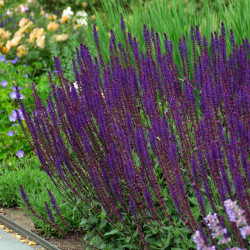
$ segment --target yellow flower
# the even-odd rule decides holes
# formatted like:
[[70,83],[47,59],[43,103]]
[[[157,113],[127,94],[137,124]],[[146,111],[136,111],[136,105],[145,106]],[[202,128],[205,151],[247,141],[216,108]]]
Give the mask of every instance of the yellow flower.
[[36,37],[35,33],[31,32],[33,33],[30,33],[30,38],[29,36],[28,42],[33,43],[34,43],[34,42],[36,38]]
[[42,28],[35,28],[34,31],[37,37],[42,36],[45,34],[44,29]]
[[64,34],[56,35],[58,34],[54,35],[53,36],[54,40],[58,42],[59,41],[64,41],[68,39],[69,35],[70,34]]
[[11,44],[11,40],[8,40],[6,44],[6,47],[4,48],[8,49],[8,51],[11,49],[12,45]]
[[4,7],[4,1],[2,0],[0,0],[0,9],[3,5]]
[[3,35],[5,31],[4,28],[0,28],[0,36],[2,36]]
[[19,24],[19,28],[20,26],[22,28],[25,24],[29,22],[29,20],[23,17],[19,22],[18,26]]
[[9,50],[12,48],[17,46],[21,40],[22,39],[22,35],[15,33],[15,34],[12,40],[8,40],[6,44],[6,48]]
[[83,2],[82,5],[84,8],[87,7],[87,2]]
[[[37,38],[37,41],[40,37],[39,43],[38,41],[38,44],[43,46],[42,43],[43,45],[42,41],[43,39],[41,37],[45,36],[45,33],[43,28],[34,28],[32,32],[31,31],[30,36],[28,40],[29,43],[34,43]],[[39,47],[41,46],[36,45]]]
[[21,44],[23,45],[18,46],[17,49],[17,57],[19,57],[19,58],[26,54],[26,49],[25,45]]
[[47,26],[47,29],[50,31],[55,31],[59,26],[59,24],[54,22],[50,22]]
[[8,53],[9,49],[6,47],[5,46],[2,50],[3,53]]
[[69,17],[67,16],[62,16],[61,21],[61,23],[64,23],[68,21]]
[[49,20],[53,21],[56,20],[57,16],[58,15],[53,14],[49,16]]
[[10,35],[11,37],[11,33],[9,31],[5,31],[5,33],[3,35],[4,39],[7,39],[5,40],[9,39]]
[[20,28],[19,31],[21,33],[28,32],[33,24],[32,20],[31,22],[30,20],[26,25]]
[[46,47],[45,46],[45,35],[42,36],[37,38],[36,43],[37,47],[42,48]]
[[81,27],[83,26],[83,25],[79,23],[80,24],[76,24],[74,27],[75,31],[76,30]]

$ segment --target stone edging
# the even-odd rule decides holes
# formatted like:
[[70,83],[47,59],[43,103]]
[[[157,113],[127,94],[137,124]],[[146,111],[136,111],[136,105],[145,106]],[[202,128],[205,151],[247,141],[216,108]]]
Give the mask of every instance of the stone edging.
[[0,223],[4,225],[8,228],[19,234],[24,237],[28,237],[38,244],[50,250],[60,250],[58,247],[52,244],[34,233],[24,228],[13,221],[6,217],[0,213]]

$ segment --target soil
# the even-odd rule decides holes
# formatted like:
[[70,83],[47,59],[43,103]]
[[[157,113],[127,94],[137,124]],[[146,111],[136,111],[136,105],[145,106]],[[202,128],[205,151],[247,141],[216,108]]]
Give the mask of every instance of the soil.
[[23,210],[19,208],[1,208],[0,211],[1,213],[21,226],[25,228],[42,237],[62,250],[83,250],[87,248],[84,246],[83,239],[84,235],[73,235],[73,237],[64,239],[54,237],[52,238],[45,238],[38,229],[36,229],[31,219],[28,215],[24,214]]

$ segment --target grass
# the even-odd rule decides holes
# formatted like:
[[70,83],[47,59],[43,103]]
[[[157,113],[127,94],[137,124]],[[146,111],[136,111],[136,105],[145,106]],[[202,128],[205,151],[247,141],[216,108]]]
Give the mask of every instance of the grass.
[[[101,48],[103,52],[103,56],[106,61],[109,57],[108,45],[109,37],[109,29],[115,30],[116,37],[118,41],[123,41],[123,36],[120,27],[120,13],[122,13],[126,24],[127,30],[133,35],[135,35],[138,41],[143,41],[143,23],[149,28],[153,27],[155,31],[159,33],[161,41],[161,45],[164,46],[163,39],[163,33],[165,32],[174,45],[174,53],[175,61],[180,69],[181,64],[177,46],[179,38],[185,35],[187,39],[188,44],[191,44],[191,36],[190,31],[192,26],[198,25],[203,35],[210,41],[211,30],[219,30],[221,22],[225,23],[226,32],[229,33],[230,29],[233,29],[235,35],[236,43],[240,43],[244,37],[250,37],[250,1],[246,0],[232,1],[234,0],[226,1],[219,0],[211,1],[206,0],[200,1],[202,4],[200,11],[195,6],[196,0],[185,1],[183,0],[173,0],[169,1],[163,0],[146,1],[138,0],[132,2],[129,12],[119,4],[115,6],[110,3],[110,1],[101,0],[103,6],[104,14],[95,11],[96,23],[100,40]],[[90,49],[92,54],[97,54],[94,44],[91,24],[88,28],[85,43]],[[139,42],[139,49],[144,51],[145,47],[145,43]],[[191,46],[189,46],[189,53],[191,56]]]
[[29,198],[30,203],[38,215],[48,220],[49,220],[45,207],[44,200],[48,203],[52,212],[56,222],[63,230],[67,231],[69,230],[64,224],[52,208],[49,196],[47,190],[48,188],[52,192],[66,221],[71,225],[71,228],[78,228],[83,216],[71,205],[66,200],[60,192],[54,185],[51,180],[44,171],[40,168],[40,164],[37,156],[31,154],[31,156],[20,159],[11,158],[6,161],[3,161],[0,166],[0,206],[9,207],[21,207],[30,215],[35,225],[46,235],[56,235],[61,236],[60,233],[41,220],[35,217],[27,207],[21,196],[19,184],[21,184],[24,188]]

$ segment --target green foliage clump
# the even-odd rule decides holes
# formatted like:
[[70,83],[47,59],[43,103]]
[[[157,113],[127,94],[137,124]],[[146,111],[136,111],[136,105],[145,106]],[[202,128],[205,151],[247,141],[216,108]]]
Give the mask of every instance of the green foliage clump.
[[[64,196],[56,188],[45,172],[41,170],[37,156],[32,155],[22,159],[10,158],[0,164],[0,206],[11,207],[17,206],[23,208],[31,217],[36,227],[40,229],[45,235],[53,235],[62,236],[55,228],[51,227],[43,221],[34,216],[27,207],[22,199],[20,192],[20,184],[24,187],[29,197],[30,204],[35,208],[37,214],[47,220],[50,220],[46,212],[44,201],[49,204],[56,222],[64,231],[69,232],[73,231],[74,228],[78,228],[82,218],[80,213],[66,201],[64,201]],[[65,220],[70,225],[69,229],[53,209],[50,200],[47,190],[48,188],[53,194],[58,204],[59,209]]]
[[[30,113],[34,108],[31,85],[31,82],[36,82],[38,91],[43,101],[47,98],[48,94],[48,88],[49,84],[48,80],[48,76],[44,74],[38,77],[34,77],[35,71],[42,67],[39,62],[33,63],[33,65],[29,66],[17,64],[13,64],[9,61],[2,61],[0,64],[1,71],[0,72],[0,93],[0,138],[0,161],[9,157],[15,155],[18,150],[23,150],[27,155],[31,150],[31,149],[17,121],[10,121],[9,117],[15,109],[20,109],[16,98],[12,100],[11,96],[15,90],[15,86],[22,88],[20,92],[23,96],[23,100],[28,109]],[[13,135],[9,137],[8,132],[13,131]],[[13,124],[18,126],[12,126]]]

